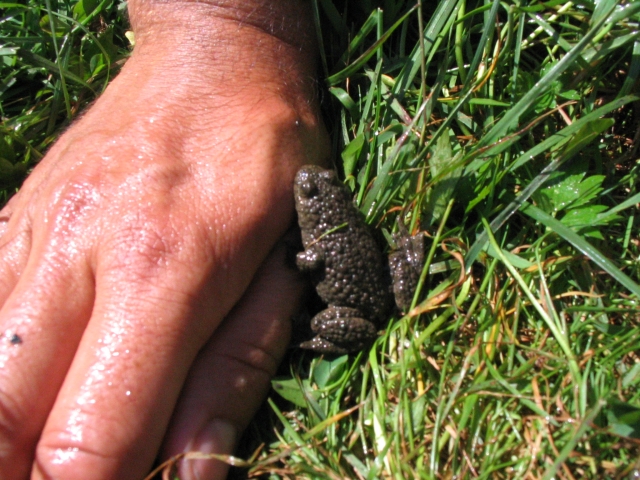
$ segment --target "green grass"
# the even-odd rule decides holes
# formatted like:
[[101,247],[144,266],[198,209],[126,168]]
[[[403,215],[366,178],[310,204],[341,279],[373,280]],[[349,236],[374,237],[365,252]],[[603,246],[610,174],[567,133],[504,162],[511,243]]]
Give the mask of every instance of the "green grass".
[[105,0],[84,0],[78,1],[32,0],[25,2],[0,2],[0,113],[2,120],[0,127],[0,203],[4,203],[16,190],[24,179],[29,169],[42,158],[47,148],[54,142],[61,132],[82,110],[101,93],[122,65],[128,53],[128,41],[125,36],[127,26],[123,17],[127,7],[123,1]]
[[[637,152],[640,58],[640,2],[464,2],[445,0],[437,2],[371,1],[314,1],[322,46],[322,69],[328,90],[325,103],[336,163],[368,221],[390,235],[398,217],[413,231],[424,230],[430,239],[422,285],[409,316],[393,319],[372,349],[355,356],[325,359],[298,350],[291,353],[266,407],[245,436],[244,453],[262,442],[266,443],[247,472],[269,478],[630,478],[640,470],[640,244],[637,225],[640,169]],[[6,8],[2,24],[0,107],[2,117],[0,180],[6,198],[73,116],[102,90],[128,52],[122,6],[114,2],[83,2],[84,9],[61,2],[53,12],[34,1]]]

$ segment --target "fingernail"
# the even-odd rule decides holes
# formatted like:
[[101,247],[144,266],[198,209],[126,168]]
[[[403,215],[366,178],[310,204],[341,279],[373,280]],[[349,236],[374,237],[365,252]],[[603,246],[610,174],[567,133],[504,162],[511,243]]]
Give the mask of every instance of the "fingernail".
[[[237,432],[235,427],[229,422],[224,420],[217,419],[212,421],[203,428],[193,441],[187,445],[185,452],[194,452],[220,454],[232,454],[237,438]],[[229,468],[227,464],[216,459],[198,460],[183,459],[180,466],[179,471],[181,480],[210,480],[226,477],[226,473]]]

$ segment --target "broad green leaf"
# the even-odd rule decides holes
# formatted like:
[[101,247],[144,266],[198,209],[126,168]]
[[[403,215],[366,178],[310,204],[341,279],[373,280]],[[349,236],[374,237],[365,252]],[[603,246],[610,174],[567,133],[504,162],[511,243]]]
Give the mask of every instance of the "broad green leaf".
[[[522,191],[515,199],[511,202],[494,218],[490,224],[492,231],[496,231],[541,187],[558,168],[598,137],[602,130],[611,125],[611,119],[595,119],[590,122],[582,125],[568,141],[563,143],[564,148],[561,154],[541,171]],[[478,237],[467,253],[465,260],[465,267],[468,269],[475,260],[480,252],[488,242],[486,232],[482,232]]]
[[585,179],[584,178],[586,167],[577,164],[577,168],[572,168],[567,172],[560,176],[556,175],[556,180],[550,185],[540,190],[540,195],[544,195],[550,201],[553,206],[553,214],[571,208],[575,208],[588,203],[597,197],[602,190],[602,183],[605,178],[603,175],[594,175]]
[[356,164],[360,156],[363,147],[365,142],[365,138],[364,134],[359,134],[347,145],[341,154],[341,157],[343,161],[343,166],[346,177],[350,177],[353,173]]
[[313,370],[313,377],[319,388],[323,388],[336,381],[343,376],[349,367],[349,355],[343,355],[329,360],[325,359],[318,361]]
[[396,138],[403,133],[405,129],[403,125],[397,122],[393,122],[377,136],[377,141],[378,145],[382,145],[391,140]]
[[99,4],[101,0],[80,0],[74,7],[73,11],[73,15],[75,19],[79,22],[83,22],[96,8]]
[[[532,267],[535,264],[517,255],[504,250],[501,252],[513,266],[519,269],[524,269]],[[494,258],[500,258],[493,246],[489,244],[485,250],[487,254]]]
[[565,225],[573,227],[592,226],[597,215],[607,209],[607,207],[602,205],[589,205],[568,210],[565,215],[561,218],[561,222]]
[[430,216],[429,224],[432,224],[438,221],[446,209],[447,205],[453,194],[464,169],[461,165],[456,166],[456,160],[462,155],[459,153],[454,157],[451,145],[452,137],[455,141],[455,136],[451,131],[449,135],[440,135],[432,149],[432,154],[429,164],[431,175],[435,183],[428,193],[427,201],[425,206],[425,210]]
[[39,24],[43,31],[51,35],[55,33],[55,37],[63,37],[69,30],[69,26],[56,16],[51,17],[46,13],[40,20]]
[[640,384],[640,363],[636,363],[626,372],[622,380],[622,386],[625,388],[638,384]]
[[592,245],[570,228],[533,205],[528,203],[520,210],[525,214],[538,221],[546,226],[575,247],[606,272],[614,279],[639,298],[640,298],[640,286],[633,280],[619,269],[615,264]]
[[579,100],[583,97],[580,93],[575,90],[564,90],[566,91],[559,92],[558,95],[563,98],[570,100]]
[[314,394],[314,390],[310,388],[308,380],[303,381],[303,388],[307,391],[305,395],[298,381],[292,377],[287,379],[276,379],[272,380],[272,388],[284,399],[300,407],[306,407],[307,403],[306,396]]
[[630,438],[640,439],[640,406],[628,404],[612,398],[607,404],[605,410],[609,431],[613,434]]

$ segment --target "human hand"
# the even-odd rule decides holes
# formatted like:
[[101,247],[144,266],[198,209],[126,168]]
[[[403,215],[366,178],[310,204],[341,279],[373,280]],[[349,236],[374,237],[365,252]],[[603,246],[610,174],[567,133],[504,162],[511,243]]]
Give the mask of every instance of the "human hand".
[[[58,141],[0,215],[0,303],[0,478],[57,478],[72,479],[140,478],[150,466],[162,444],[165,457],[190,449],[228,453],[260,402],[288,342],[289,317],[300,289],[295,273],[284,265],[282,248],[273,248],[291,223],[293,211],[291,188],[294,173],[302,163],[319,163],[326,159],[326,141],[313,98],[313,48],[301,1],[272,2],[255,16],[252,2],[160,2],[130,1],[131,18],[137,41],[133,56],[97,103]],[[224,476],[227,468],[220,462],[193,462],[208,479]]]

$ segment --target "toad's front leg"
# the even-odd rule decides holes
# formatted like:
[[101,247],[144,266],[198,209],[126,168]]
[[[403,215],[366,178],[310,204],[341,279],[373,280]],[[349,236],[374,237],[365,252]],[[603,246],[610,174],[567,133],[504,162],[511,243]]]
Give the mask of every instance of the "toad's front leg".
[[304,251],[298,253],[296,257],[296,267],[302,272],[312,272],[320,270],[324,266],[325,256],[323,251],[315,246],[307,247]]

